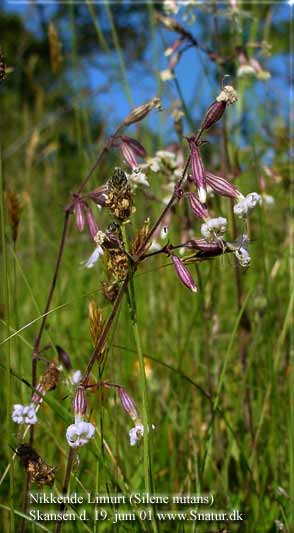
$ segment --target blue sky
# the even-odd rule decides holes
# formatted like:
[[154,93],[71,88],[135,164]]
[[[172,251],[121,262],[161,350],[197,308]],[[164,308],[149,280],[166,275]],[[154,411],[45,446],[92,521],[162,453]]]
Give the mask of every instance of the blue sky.
[[[115,70],[109,64],[109,58],[105,57],[101,60],[99,68],[94,68],[93,62],[82,63],[74,73],[69,70],[69,77],[72,87],[72,95],[78,94],[81,86],[90,88],[94,93],[109,82],[109,76],[115,77],[107,91],[91,98],[92,107],[100,112],[102,116],[107,116],[110,122],[118,123],[128,113],[130,106],[121,82],[122,76],[116,52],[114,51],[111,59],[116,65]],[[215,97],[219,89],[215,82],[216,65],[209,61],[204,53],[194,48],[185,53],[176,69],[177,77],[185,100],[196,125],[206,107]],[[285,54],[277,55],[261,60],[263,67],[272,73],[272,77],[267,83],[254,81],[246,90],[244,105],[249,123],[254,130],[256,119],[256,109],[260,106],[265,106],[269,101],[278,106],[282,101],[281,109],[286,120],[289,112],[288,99],[289,55],[286,49]],[[166,43],[171,44],[176,37],[173,32],[162,31],[161,35],[157,31],[157,37],[155,42],[150,39],[150,46],[146,49],[144,65],[136,65],[127,71],[127,76],[133,100],[136,105],[147,100],[158,92],[158,81],[156,77],[156,70],[167,68],[167,62],[163,52],[162,36]],[[6,9],[16,12],[21,16],[30,30],[38,34],[39,30],[39,20],[34,5],[16,2],[6,2]],[[162,96],[164,108],[169,108],[173,99],[178,99],[178,95],[174,81],[164,82]],[[290,15],[290,7],[285,3],[274,4],[273,11],[273,19],[276,24],[286,20]],[[192,26],[186,26],[202,44],[207,38],[203,33],[203,24],[198,23],[196,10],[196,20]],[[167,117],[168,113],[164,113],[162,117],[152,116],[149,120],[150,127],[157,129],[162,119]],[[55,10],[54,5],[45,5],[44,9],[47,20]],[[209,28],[207,33],[211,36],[212,25],[211,16],[207,15]],[[156,48],[160,57],[160,65],[153,59]],[[143,31],[150,31],[149,21],[146,9],[146,26]],[[166,131],[171,130],[171,121],[167,120],[164,126]],[[213,43],[205,42],[205,46],[213,47]],[[178,17],[181,23],[181,10]]]

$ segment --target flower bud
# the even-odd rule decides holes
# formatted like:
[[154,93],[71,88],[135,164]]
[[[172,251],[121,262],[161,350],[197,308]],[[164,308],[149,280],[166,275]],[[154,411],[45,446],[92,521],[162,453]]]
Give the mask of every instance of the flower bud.
[[142,120],[143,119],[147,116],[152,109],[156,108],[160,110],[161,108],[161,103],[160,98],[156,97],[155,97],[146,103],[133,109],[131,112],[124,121],[125,126],[126,125],[130,125]]
[[73,402],[73,406],[74,414],[78,416],[79,417],[84,417],[82,416],[86,414],[87,404],[84,387],[80,385],[80,386],[77,387],[74,397]]
[[189,271],[185,266],[183,262],[180,258],[175,255],[172,255],[171,258],[175,267],[176,272],[179,278],[183,284],[193,292],[197,292],[197,288],[191,275]]
[[119,387],[118,391],[121,402],[122,407],[127,414],[131,417],[133,421],[138,420],[139,416],[136,405],[134,401],[123,387]]
[[58,353],[58,357],[60,362],[62,363],[66,370],[70,371],[72,367],[70,357],[69,355],[61,346],[57,345],[55,346]]
[[191,208],[192,211],[195,216],[201,219],[206,219],[209,215],[207,207],[202,204],[194,193],[187,193],[187,195]]
[[226,102],[224,101],[214,101],[209,107],[207,110],[203,120],[201,124],[201,129],[206,130],[208,129],[218,121],[223,115],[225,111],[226,107]]
[[79,231],[82,232],[84,228],[85,224],[84,208],[84,204],[79,200],[76,202],[75,209],[75,216],[76,226]]
[[206,172],[206,182],[217,194],[231,198],[244,198],[240,191],[231,183],[224,178],[216,175],[210,172]]

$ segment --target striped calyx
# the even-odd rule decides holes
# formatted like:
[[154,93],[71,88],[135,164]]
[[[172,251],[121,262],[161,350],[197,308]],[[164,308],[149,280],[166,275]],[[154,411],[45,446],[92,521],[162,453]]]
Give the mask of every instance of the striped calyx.
[[193,292],[197,292],[197,288],[191,275],[189,271],[186,267],[183,262],[179,257],[175,255],[171,255],[171,258],[173,263],[175,267],[176,272],[181,282],[188,288]]

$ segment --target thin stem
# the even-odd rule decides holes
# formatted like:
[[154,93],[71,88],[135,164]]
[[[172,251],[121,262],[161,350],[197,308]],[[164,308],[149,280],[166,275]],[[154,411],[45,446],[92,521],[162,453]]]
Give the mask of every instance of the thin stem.
[[[66,496],[68,491],[69,483],[73,464],[76,453],[76,449],[70,448],[68,457],[67,466],[65,474],[62,492],[63,495]],[[60,533],[62,525],[62,519],[61,521],[57,522],[55,531],[56,533]],[[60,505],[60,509],[59,509],[61,513],[64,511],[65,507],[65,503],[63,501]]]
[[[81,385],[87,386],[88,380],[93,366],[95,362],[97,357],[103,348],[106,340],[109,333],[114,320],[119,308],[123,295],[127,287],[128,281],[127,277],[120,289],[115,301],[111,312],[104,326],[94,350],[88,364],[81,381]],[[73,464],[74,455],[73,448],[70,448],[68,458],[63,489],[63,493],[66,494],[67,492],[72,468]],[[56,525],[56,533],[60,533],[62,526],[62,520]],[[60,512],[64,511],[64,504],[60,504]],[[102,437],[102,447],[103,445],[103,436]],[[101,427],[101,435],[103,435],[102,431]]]
[[[169,210],[170,210],[174,203],[178,198],[178,191],[182,184],[186,176],[191,160],[191,155],[187,159],[182,175],[176,183],[173,194],[167,205],[165,207],[157,220],[152,228],[149,232],[142,244],[140,249],[137,254],[136,263],[138,262],[144,253],[147,244],[151,239],[154,233]],[[194,140],[195,144],[199,141],[203,132],[202,128],[200,128],[197,133]]]
[[[3,268],[4,294],[6,310],[6,326],[8,337],[10,332],[10,305],[9,282],[9,269],[7,253],[7,245],[5,231],[5,189],[2,171],[2,156],[0,151],[0,210],[1,232],[1,240],[3,259]],[[11,422],[12,393],[11,382],[11,375],[10,371],[11,365],[11,347],[9,342],[7,347],[6,358],[6,369],[7,391],[7,407],[6,405],[7,412],[6,423],[7,435],[12,435]],[[7,452],[9,455],[10,470],[9,487],[10,515],[10,530],[14,532],[14,507],[13,503],[14,485],[13,464],[13,460],[10,456],[8,444],[7,447]]]
[[175,186],[174,192],[171,198],[168,203],[165,207],[157,220],[152,228],[149,232],[142,244],[142,245],[138,253],[138,259],[140,259],[142,255],[143,255],[147,244],[151,239],[154,233],[157,229],[163,219],[172,206],[175,201],[177,197],[177,191],[183,182],[190,163],[191,157],[189,156],[188,158],[181,177],[178,181]]
[[88,380],[93,366],[97,357],[100,353],[104,346],[106,339],[119,308],[122,298],[127,287],[128,281],[127,277],[121,286],[115,301],[111,312],[103,328],[100,336],[86,368],[85,372],[81,381],[81,385],[87,386]]
[[[37,358],[42,337],[48,316],[48,312],[50,308],[54,293],[59,273],[65,245],[68,228],[69,216],[72,208],[72,204],[69,204],[65,209],[62,234],[54,273],[51,285],[49,291],[45,310],[37,336],[34,343],[34,347],[32,357],[32,386],[36,388],[37,368]],[[110,136],[104,145],[94,164],[92,166],[89,172],[81,183],[77,190],[77,194],[79,194],[83,191],[91,177],[101,161],[103,157],[109,149],[112,143],[112,136]],[[26,513],[28,508],[28,499],[27,495],[30,487],[30,480],[28,472],[27,474],[25,488],[23,513]],[[30,446],[33,447],[34,435],[34,426],[31,424],[30,433]],[[22,533],[24,533],[26,524],[26,519],[24,518],[22,522]],[[114,135],[115,137],[124,125],[120,125],[115,132]],[[90,372],[95,360],[94,353],[89,363],[93,362],[89,371]]]
[[[151,437],[150,433],[152,428],[152,424],[150,420],[150,413],[147,382],[144,362],[144,358],[142,350],[141,343],[137,320],[137,311],[136,298],[133,278],[134,272],[132,263],[129,260],[129,287],[127,291],[127,296],[129,307],[131,320],[134,336],[139,362],[140,374],[140,378],[142,393],[143,417],[143,424],[144,428],[143,441],[144,472],[145,488],[146,492],[150,494],[154,493],[152,470],[151,445]],[[129,246],[127,238],[125,226],[120,224],[125,251],[129,254]],[[157,526],[154,512],[152,524],[154,531],[157,531]]]

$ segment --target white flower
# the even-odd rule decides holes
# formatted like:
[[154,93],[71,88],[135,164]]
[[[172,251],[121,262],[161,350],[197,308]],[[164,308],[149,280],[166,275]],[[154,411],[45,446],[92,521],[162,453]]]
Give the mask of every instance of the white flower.
[[92,268],[98,260],[100,256],[104,253],[102,248],[98,245],[95,249],[94,251],[84,265],[88,268]]
[[221,92],[216,99],[217,102],[219,102],[223,101],[229,103],[227,104],[231,104],[238,100],[237,92],[235,90],[232,86],[226,85],[228,86],[224,86]]
[[156,152],[156,157],[157,157],[163,160],[165,159],[174,160],[176,159],[176,157],[175,153],[167,151],[168,150],[160,150]]
[[88,442],[94,435],[95,431],[95,427],[90,423],[80,421],[75,424],[70,425],[67,429],[66,436],[68,443],[71,447],[78,447],[82,446]]
[[151,168],[152,172],[159,172],[160,170],[160,159],[159,161],[158,157],[154,157],[151,159],[147,160],[147,166],[149,166]]
[[81,379],[82,375],[81,371],[79,370],[77,370],[72,373],[71,378],[70,380],[73,385],[75,385],[79,383]]
[[[144,432],[144,426],[141,424],[137,424],[136,426],[129,431],[130,441],[130,445],[133,446],[140,440],[143,438]],[[155,427],[152,423],[152,429],[155,429]],[[148,430],[149,432],[149,427]]]
[[251,65],[247,64],[239,67],[237,71],[237,77],[250,76],[254,76],[256,75],[256,71],[255,70]]
[[234,254],[237,259],[239,263],[242,267],[247,267],[250,265],[251,259],[251,258],[248,251],[247,252],[246,248],[241,246],[239,249],[234,252]]
[[24,406],[20,404],[15,404],[13,407],[12,420],[17,423],[20,424],[25,424],[32,425],[36,423],[37,422],[37,418],[34,404],[31,403],[30,405]]
[[257,204],[261,202],[261,198],[259,194],[255,192],[251,192],[253,193],[250,193],[243,199],[234,206],[234,214],[240,218],[246,217],[249,211],[251,211]]
[[150,187],[150,185],[147,179],[146,175],[142,170],[141,168],[138,168],[134,170],[128,177],[131,183],[138,184]]
[[236,204],[234,206],[233,210],[235,215],[239,217],[240,218],[246,217],[246,216],[248,213],[248,207],[246,199],[244,198]]
[[259,194],[255,192],[251,192],[253,193],[248,194],[245,199],[247,202],[249,210],[253,209],[258,203],[260,203],[261,198]]
[[226,231],[227,227],[227,222],[226,218],[222,217],[217,217],[219,218],[215,218],[209,219],[206,223],[202,224],[201,229],[201,233],[204,238],[209,242],[213,241],[216,237],[220,237],[224,235]]
[[166,15],[175,15],[178,13],[179,7],[177,4],[176,0],[164,0],[163,5],[163,9]]
[[163,82],[172,80],[176,77],[175,76],[171,69],[167,69],[160,71],[160,78]]

